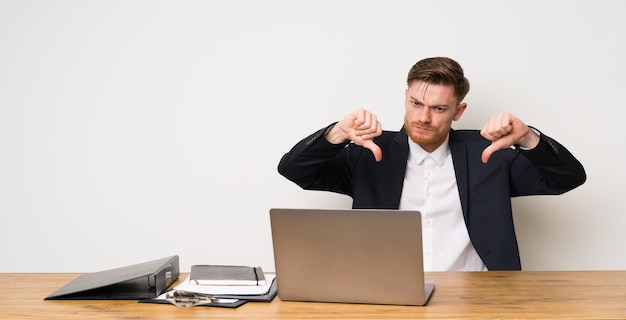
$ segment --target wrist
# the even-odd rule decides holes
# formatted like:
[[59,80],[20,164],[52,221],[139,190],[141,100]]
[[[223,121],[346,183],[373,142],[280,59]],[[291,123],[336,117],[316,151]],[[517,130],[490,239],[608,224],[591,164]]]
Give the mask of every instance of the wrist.
[[516,146],[517,147],[523,150],[531,150],[535,148],[539,143],[540,141],[540,137],[541,133],[536,129],[530,126],[528,126],[529,130],[524,136],[520,138]]
[[325,132],[325,137],[327,141],[333,144],[344,144],[349,142],[350,140],[346,134],[338,127],[338,123],[335,123],[327,129],[326,134]]

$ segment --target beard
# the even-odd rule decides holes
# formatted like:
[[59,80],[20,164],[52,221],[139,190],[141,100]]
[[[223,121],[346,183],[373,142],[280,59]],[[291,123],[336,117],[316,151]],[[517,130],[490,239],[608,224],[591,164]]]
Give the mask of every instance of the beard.
[[[430,125],[418,122],[412,122],[405,120],[405,129],[410,139],[421,147],[428,152],[432,152],[436,149],[446,140],[448,136],[450,131],[449,127],[445,128],[441,128],[430,126]],[[416,129],[419,128],[420,130]]]

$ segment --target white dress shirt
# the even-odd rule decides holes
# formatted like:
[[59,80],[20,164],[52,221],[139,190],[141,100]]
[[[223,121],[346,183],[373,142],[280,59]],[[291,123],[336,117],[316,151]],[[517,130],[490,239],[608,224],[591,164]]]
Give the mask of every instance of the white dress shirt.
[[452,158],[447,140],[437,149],[429,154],[409,138],[410,153],[408,158],[399,210],[419,210],[422,214],[424,265],[425,271],[483,271],[487,269],[471,243],[464,220],[458,191]]

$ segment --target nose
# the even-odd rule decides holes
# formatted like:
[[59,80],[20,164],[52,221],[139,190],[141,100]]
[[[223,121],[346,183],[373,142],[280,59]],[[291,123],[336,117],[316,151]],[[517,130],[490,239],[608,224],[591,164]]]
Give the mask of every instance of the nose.
[[432,118],[431,117],[431,109],[425,106],[421,108],[420,107],[417,111],[417,115],[418,121],[420,121],[422,123],[430,123]]

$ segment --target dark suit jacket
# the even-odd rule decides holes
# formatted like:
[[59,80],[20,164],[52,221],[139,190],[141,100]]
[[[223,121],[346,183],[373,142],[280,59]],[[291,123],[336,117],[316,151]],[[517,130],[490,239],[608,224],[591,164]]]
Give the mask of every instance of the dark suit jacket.
[[[464,217],[470,238],[476,250],[489,270],[520,270],[521,266],[512,215],[511,197],[530,195],[554,195],[566,192],[586,182],[586,174],[580,162],[564,147],[554,140],[542,134],[540,144],[532,150],[506,149],[495,152],[485,165],[481,160],[481,153],[490,143],[476,130],[451,130],[449,141]],[[336,145],[330,143],[323,137],[328,128],[324,128],[296,144],[291,151],[283,156],[278,167],[279,173],[305,189],[330,191],[352,196],[354,209],[398,209],[401,195],[409,150],[407,133],[403,129],[398,132],[386,131],[374,140],[382,150],[383,160],[377,164],[371,151],[351,143]]]

